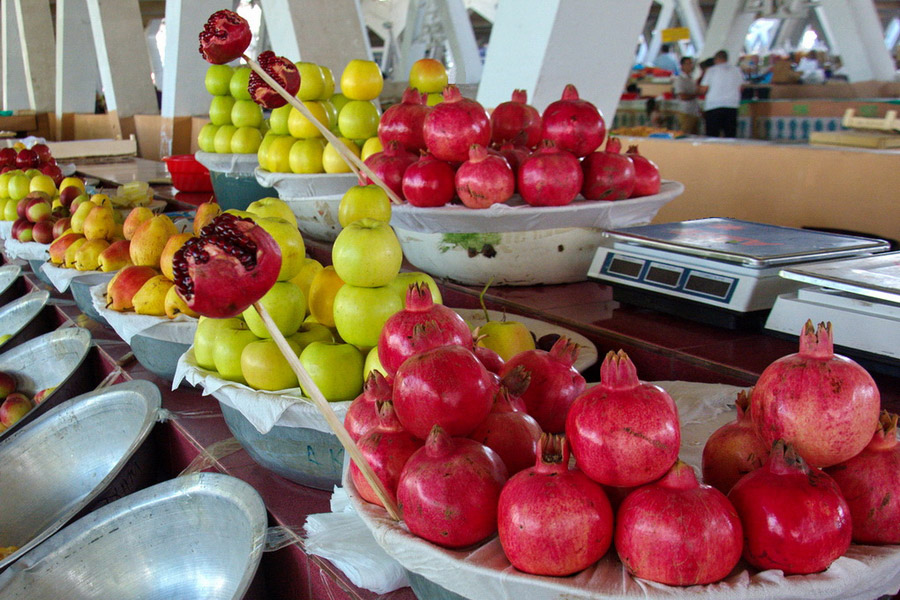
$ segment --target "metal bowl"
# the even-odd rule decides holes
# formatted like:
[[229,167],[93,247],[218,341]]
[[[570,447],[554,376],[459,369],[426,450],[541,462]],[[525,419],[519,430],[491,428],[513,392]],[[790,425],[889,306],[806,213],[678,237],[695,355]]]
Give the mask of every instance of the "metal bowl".
[[39,280],[48,285],[53,285],[52,282],[47,275],[46,275],[41,267],[47,260],[28,259],[28,263],[33,273]]
[[406,570],[410,586],[418,600],[467,600],[466,598],[447,589],[412,571]]
[[148,370],[158,376],[169,381],[174,379],[175,373],[179,358],[191,346],[198,321],[180,322],[164,322],[138,333],[131,338],[130,344],[136,359]]
[[160,390],[149,381],[131,381],[76,397],[62,403],[36,420],[28,427],[0,442],[0,462],[4,467],[0,472],[0,547],[16,546],[20,549],[0,562],[0,571],[62,527],[80,513],[135,491],[149,469],[145,461],[133,461],[157,420],[161,402]]
[[16,284],[20,282],[19,277],[21,274],[21,267],[17,265],[5,265],[0,268],[0,303],[5,304],[14,299],[20,295],[21,289],[21,285]]
[[55,600],[59,598],[118,600],[224,600],[241,598],[249,585],[258,566],[266,537],[267,515],[262,499],[250,485],[233,477],[214,473],[200,473],[168,481],[135,493],[103,507],[70,525],[25,555],[0,575],[0,600]]
[[19,430],[39,416],[68,398],[87,391],[93,387],[88,379],[76,375],[90,349],[91,335],[87,330],[77,327],[70,327],[45,334],[24,343],[0,355],[0,372],[10,373],[17,381],[17,389],[31,397],[38,391],[50,388],[56,388],[43,402],[35,407],[11,427],[0,434],[0,440]]
[[309,487],[331,491],[335,485],[340,485],[344,456],[343,448],[335,435],[308,428],[274,426],[267,434],[261,434],[239,411],[220,402],[223,417],[232,433],[252,458],[260,465],[291,481]]
[[76,305],[82,312],[93,320],[105,326],[109,325],[106,319],[97,312],[93,305],[90,288],[96,285],[109,282],[115,274],[115,272],[97,273],[75,277],[70,283],[70,289]]
[[47,291],[35,291],[10,302],[0,308],[0,335],[10,335],[11,337],[4,342],[0,343],[0,348],[7,350],[47,332],[53,329],[54,325],[48,318],[38,318],[46,305],[51,293]]

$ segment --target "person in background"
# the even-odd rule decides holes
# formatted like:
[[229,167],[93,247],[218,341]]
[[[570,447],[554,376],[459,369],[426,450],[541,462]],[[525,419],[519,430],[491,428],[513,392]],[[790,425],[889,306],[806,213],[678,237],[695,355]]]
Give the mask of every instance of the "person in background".
[[660,53],[654,61],[653,66],[659,68],[667,70],[673,73],[673,75],[678,75],[678,65],[676,55],[671,50],[671,46],[668,44],[663,44],[660,49]]
[[694,64],[693,57],[683,57],[680,62],[680,75],[673,81],[673,92],[678,101],[676,113],[679,130],[688,134],[697,134],[699,129],[700,109],[697,90],[697,81],[693,78]]
[[646,100],[646,109],[649,125],[652,127],[661,128],[665,128],[665,119],[660,109],[659,104],[656,99],[651,97]]
[[737,114],[741,99],[741,88],[743,84],[743,75],[738,67],[728,64],[728,53],[724,50],[720,50],[714,56],[714,65],[707,69],[701,80],[698,91],[701,95],[705,95],[704,118],[706,127],[706,135],[713,137],[736,137],[737,131]]

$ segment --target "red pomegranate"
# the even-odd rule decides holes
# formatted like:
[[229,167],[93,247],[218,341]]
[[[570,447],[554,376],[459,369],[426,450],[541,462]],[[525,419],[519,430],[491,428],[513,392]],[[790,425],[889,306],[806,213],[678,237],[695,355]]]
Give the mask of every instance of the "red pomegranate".
[[606,134],[606,127],[603,117],[595,105],[580,98],[574,85],[568,84],[564,89],[561,100],[556,101],[547,106],[542,116],[542,138],[553,140],[560,149],[570,152],[579,158],[595,151],[602,143]]
[[539,440],[542,433],[540,426],[530,415],[515,408],[510,398],[510,393],[502,384],[494,399],[492,410],[468,437],[477,441],[494,450],[502,458],[510,476],[534,465]]
[[702,472],[704,482],[726,495],[741,477],[763,465],[768,458],[769,446],[760,439],[751,420],[749,411],[750,393],[742,390],[735,401],[737,414],[736,420],[717,429],[708,439],[704,447],[702,457]]
[[366,380],[364,390],[351,404],[345,416],[344,425],[353,440],[357,441],[367,432],[378,425],[378,417],[376,405],[380,402],[390,401],[392,396],[392,384],[377,370],[373,369]]
[[545,435],[541,437],[536,464],[512,477],[501,491],[498,509],[498,529],[500,542],[508,559],[518,570],[539,575],[564,576],[583,570],[601,558],[607,551],[612,540],[613,528],[613,513],[603,489],[580,471],[569,466],[569,450],[564,436]]
[[380,118],[377,133],[378,137],[385,149],[390,141],[394,141],[398,143],[405,149],[412,152],[418,152],[425,149],[423,130],[424,121],[431,109],[425,102],[427,95],[409,87],[405,90],[400,103],[390,106]]
[[897,435],[898,415],[884,411],[881,416],[880,425],[866,448],[853,458],[828,468],[826,472],[835,480],[849,506],[852,524],[852,537],[854,542],[865,544],[900,544],[900,446]]
[[590,200],[621,200],[631,197],[635,186],[635,165],[630,156],[621,154],[621,144],[617,138],[610,137],[607,142],[606,150],[593,152],[585,156],[581,164],[583,172],[583,183],[581,192],[584,197]]
[[531,154],[530,150],[524,146],[517,146],[510,143],[507,143],[500,146],[498,150],[499,154],[503,156],[507,161],[512,169],[515,177],[517,177],[519,167]]
[[486,347],[476,345],[473,350],[476,356],[483,365],[492,373],[499,374],[502,369],[504,362],[503,358],[494,351]]
[[604,485],[626,487],[641,485],[656,480],[669,470],[677,458],[680,445],[680,428],[677,409],[672,399],[661,387],[639,381],[634,364],[621,349],[618,353],[609,352],[602,364],[600,384],[580,395],[571,406],[566,423],[566,432],[580,468],[592,479]]
[[467,160],[470,147],[474,144],[486,146],[490,143],[491,137],[490,119],[482,106],[476,101],[464,98],[457,87],[451,85],[446,87],[443,93],[443,101],[432,108],[425,120],[423,129],[426,146],[430,153],[441,160],[457,163]]
[[174,282],[177,294],[198,314],[213,318],[227,318],[236,316],[262,297],[276,282],[281,266],[281,253],[277,242],[263,229],[250,220],[224,212],[202,229],[200,237],[190,238],[175,254],[173,260]]
[[541,117],[538,111],[532,106],[527,104],[527,91],[518,89],[513,91],[511,100],[500,104],[493,110],[490,117],[492,134],[491,138],[493,143],[499,146],[508,143],[534,148],[541,141]]
[[439,426],[435,426],[429,435],[424,447],[415,452],[408,460],[401,474],[396,496],[406,525],[413,534],[444,547],[459,548],[475,544],[497,531],[497,506],[500,494],[508,476],[502,461],[494,451],[473,440],[462,438],[453,438]]
[[[396,141],[389,141],[382,152],[375,153],[366,158],[365,162],[384,182],[387,186],[399,196],[402,194],[402,184],[404,173],[409,166],[417,162],[418,158],[416,154],[407,150]],[[366,185],[375,183],[366,176]]]
[[635,177],[635,184],[632,192],[631,197],[639,197],[653,195],[659,193],[661,185],[661,180],[658,166],[647,158],[639,154],[638,147],[634,145],[629,147],[626,154],[630,157],[634,165]]
[[780,441],[773,447],[766,465],[746,475],[734,486],[728,496],[740,516],[744,531],[743,557],[758,569],[779,569],[786,575],[815,573],[825,569],[850,547],[852,529],[850,511],[837,484],[825,473],[808,465],[792,447]]
[[822,468],[847,460],[859,453],[869,442],[878,425],[880,406],[880,395],[874,380],[860,365],[848,358],[834,353],[831,323],[820,323],[817,330],[808,320],[801,333],[799,352],[776,360],[763,371],[754,389],[751,401],[751,417],[762,440],[770,446],[775,440],[784,439],[811,465]]
[[465,206],[478,209],[487,208],[491,205],[504,202],[512,196],[515,190],[515,180],[512,169],[507,161],[501,155],[489,153],[486,147],[477,144],[470,147],[469,160],[460,165],[455,174],[455,185],[457,193]]
[[678,460],[662,479],[634,491],[624,500],[618,510],[615,534],[615,546],[622,562],[632,575],[664,584],[681,586],[707,584],[721,580],[731,572],[741,557],[743,541],[741,522],[735,509],[724,495],[713,487],[699,484],[692,467]]
[[403,175],[402,182],[402,195],[411,205],[419,207],[434,207],[443,206],[450,202],[455,195],[455,169],[448,162],[439,160],[426,153],[415,162],[408,166]]
[[[300,76],[296,64],[284,57],[277,56],[271,51],[265,51],[259,55],[258,61],[263,70],[279,84],[289,94],[293,96],[300,90]],[[248,89],[252,99],[265,109],[273,109],[285,106],[288,102],[254,71],[250,76]]]
[[517,179],[517,188],[523,199],[529,204],[535,206],[561,206],[571,203],[582,188],[583,175],[580,163],[574,155],[558,148],[552,140],[543,140],[541,147],[525,160],[519,167]]
[[199,36],[200,45],[199,50],[204,59],[213,64],[224,64],[240,58],[251,42],[252,36],[249,24],[243,17],[230,10],[219,10],[211,15]]
[[528,387],[521,395],[528,412],[540,425],[543,431],[550,433],[560,433],[565,430],[567,413],[575,399],[584,391],[586,384],[584,377],[573,366],[578,354],[578,345],[565,337],[561,337],[553,346],[549,352],[537,349],[519,353],[506,362],[500,372],[502,378],[521,365],[531,377]]

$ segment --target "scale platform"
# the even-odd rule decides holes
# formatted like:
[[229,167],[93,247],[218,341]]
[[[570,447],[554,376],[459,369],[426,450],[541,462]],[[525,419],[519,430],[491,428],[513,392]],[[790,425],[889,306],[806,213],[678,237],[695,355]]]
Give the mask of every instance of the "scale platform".
[[725,218],[708,218],[681,222],[633,227],[607,231],[588,271],[588,276],[611,285],[616,300],[728,328],[760,328],[779,294],[797,291],[803,284],[780,276],[780,271],[788,267],[844,257],[857,257],[888,250],[888,241],[763,224]]

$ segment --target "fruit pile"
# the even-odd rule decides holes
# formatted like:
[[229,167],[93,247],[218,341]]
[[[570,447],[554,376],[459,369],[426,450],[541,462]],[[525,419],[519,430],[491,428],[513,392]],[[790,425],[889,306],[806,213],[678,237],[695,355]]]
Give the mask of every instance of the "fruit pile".
[[251,71],[247,66],[232,67],[226,64],[214,64],[209,67],[204,80],[206,89],[213,97],[210,103],[209,112],[210,122],[202,127],[198,135],[198,144],[201,151],[216,153],[256,153],[261,143],[264,125],[262,108],[251,99],[248,87]]
[[33,408],[45,400],[52,392],[54,388],[39,391],[32,399],[17,389],[17,383],[15,378],[7,373],[0,372],[0,397],[4,398],[0,404],[0,433],[2,433],[19,421]]
[[[56,222],[53,232],[54,238],[49,248],[50,262],[56,266],[84,271],[94,270],[111,271],[117,270],[128,263],[129,243],[126,238],[120,213],[112,207],[111,199],[106,194],[95,194],[89,197],[83,192],[70,203],[71,217],[63,218]],[[60,196],[67,195],[71,187],[63,190]],[[150,212],[148,208],[140,208],[135,210]]]
[[11,147],[0,148],[0,175],[11,171],[17,174],[26,174],[30,179],[40,173],[52,179],[57,187],[63,179],[63,174],[47,145],[42,143],[35,144],[29,149],[24,147],[20,142]]
[[68,225],[71,204],[77,198],[83,195],[85,187],[83,181],[77,177],[59,177],[59,181],[34,169],[24,172],[17,170],[8,170],[0,175],[0,216],[3,220],[14,221],[12,231],[13,238],[22,242],[35,242],[47,244],[53,241]]

